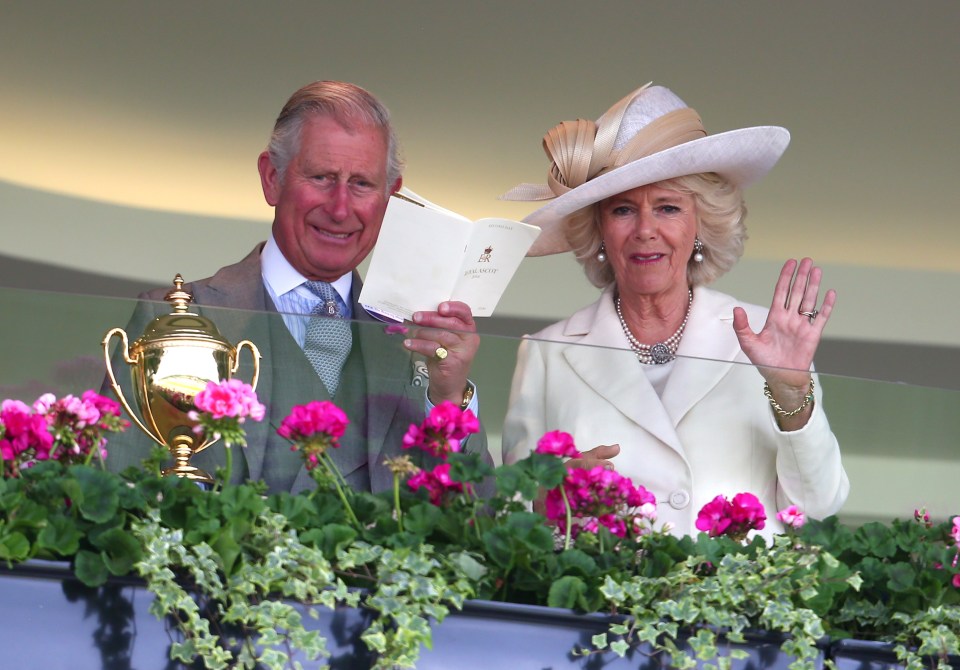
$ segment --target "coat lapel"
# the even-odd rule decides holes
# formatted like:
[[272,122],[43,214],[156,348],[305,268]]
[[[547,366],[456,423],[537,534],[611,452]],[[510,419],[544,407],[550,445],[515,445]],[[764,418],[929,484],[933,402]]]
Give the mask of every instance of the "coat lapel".
[[738,341],[733,330],[732,319],[733,309],[736,304],[729,296],[704,288],[696,288],[694,294],[694,300],[687,326],[677,351],[678,357],[663,392],[662,403],[673,426],[677,426],[686,414],[715,387],[729,371],[737,359],[743,360]]
[[613,287],[608,287],[597,302],[571,317],[564,335],[571,337],[583,336],[575,346],[566,346],[562,353],[571,367],[594,392],[615,407],[631,421],[677,451],[682,449],[673,423],[656,392],[646,377],[621,328],[613,304]]

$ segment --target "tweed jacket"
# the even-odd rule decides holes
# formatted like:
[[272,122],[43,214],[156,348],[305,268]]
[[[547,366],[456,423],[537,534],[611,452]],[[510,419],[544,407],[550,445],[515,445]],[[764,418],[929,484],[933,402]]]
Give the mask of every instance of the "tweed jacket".
[[597,301],[568,318],[524,339],[520,346],[503,437],[504,462],[513,462],[530,452],[544,431],[561,430],[571,433],[581,452],[599,445],[620,444],[621,452],[613,460],[616,469],[657,496],[659,522],[669,522],[677,535],[696,534],[695,521],[700,508],[716,496],[752,492],[764,504],[768,518],[766,535],[781,529],[774,516],[777,510],[794,503],[815,519],[839,511],[850,489],[838,446],[823,409],[822,392],[818,383],[812,416],[803,430],[781,432],[762,390],[764,380],[742,352],[732,326],[733,306],[744,307],[755,331],[765,322],[767,310],[706,288],[696,288],[687,326],[661,397],[654,389],[632,351],[619,323],[610,286]]

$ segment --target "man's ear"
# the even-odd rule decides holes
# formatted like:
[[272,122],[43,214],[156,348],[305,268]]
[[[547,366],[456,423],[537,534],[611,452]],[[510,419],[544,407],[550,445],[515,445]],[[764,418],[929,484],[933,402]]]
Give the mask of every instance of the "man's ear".
[[281,182],[279,174],[273,164],[268,151],[263,151],[258,158],[258,170],[260,175],[261,185],[266,202],[271,206],[276,206],[279,200],[279,196],[281,191]]
[[402,176],[399,176],[389,191],[391,195],[399,191],[402,186]]

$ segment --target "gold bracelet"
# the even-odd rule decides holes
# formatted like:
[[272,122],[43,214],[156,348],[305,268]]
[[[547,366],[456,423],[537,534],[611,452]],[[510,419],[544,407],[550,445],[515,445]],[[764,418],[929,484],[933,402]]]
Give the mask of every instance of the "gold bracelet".
[[768,383],[764,382],[764,394],[768,399],[772,407],[779,416],[786,417],[792,417],[798,414],[806,408],[814,399],[814,381],[811,376],[809,391],[805,396],[801,405],[792,411],[785,411],[774,398]]
[[467,409],[473,397],[475,392],[474,387],[469,381],[465,390],[463,396],[460,408],[462,411]]

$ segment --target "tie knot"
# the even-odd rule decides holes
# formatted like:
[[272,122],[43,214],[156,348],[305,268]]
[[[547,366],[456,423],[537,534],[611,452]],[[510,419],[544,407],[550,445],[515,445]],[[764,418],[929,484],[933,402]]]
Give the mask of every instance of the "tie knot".
[[305,285],[313,294],[326,301],[329,300],[336,300],[337,295],[335,290],[330,283],[319,281],[306,281]]
[[328,316],[337,316],[339,317],[343,315],[339,302],[339,297],[336,291],[330,283],[319,281],[308,281],[304,284],[313,294],[320,298],[321,301],[314,310],[314,314],[322,314]]

